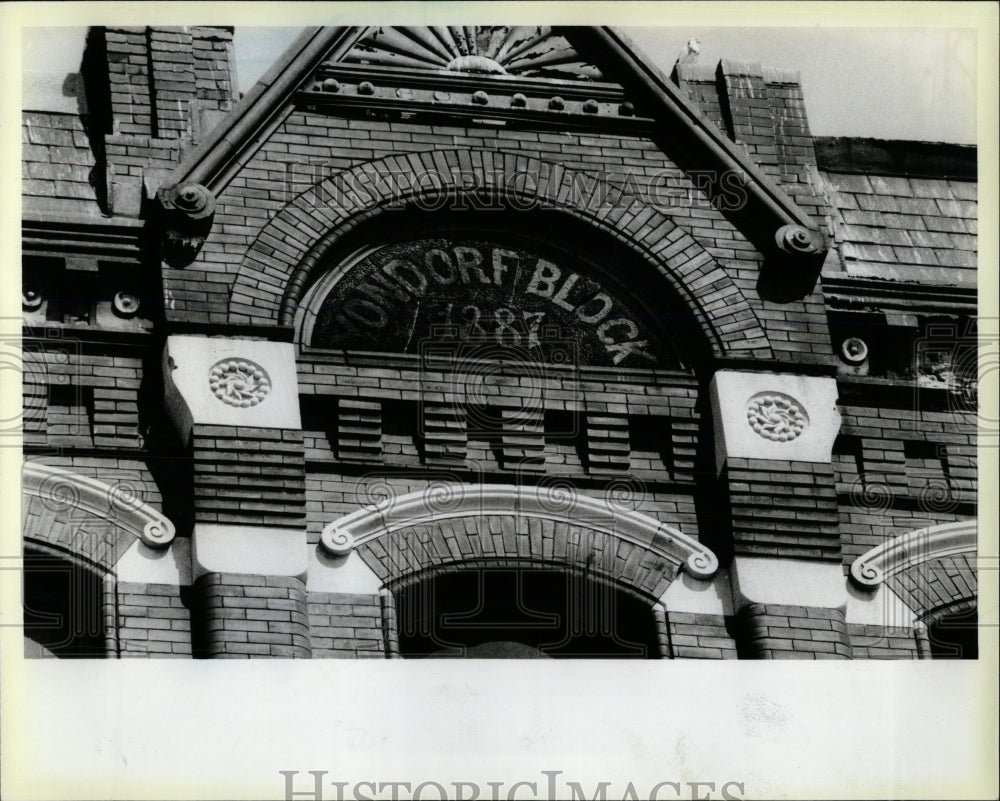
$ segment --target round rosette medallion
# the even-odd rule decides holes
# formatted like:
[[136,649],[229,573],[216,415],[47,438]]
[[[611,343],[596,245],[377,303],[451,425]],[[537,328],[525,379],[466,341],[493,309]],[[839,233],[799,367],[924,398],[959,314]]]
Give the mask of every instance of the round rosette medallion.
[[246,408],[259,405],[266,397],[271,389],[271,383],[266,371],[253,361],[242,359],[226,359],[216,363],[209,371],[209,382],[212,393],[221,401],[232,406]]
[[747,406],[747,421],[752,430],[760,436],[771,441],[786,442],[796,439],[809,424],[809,418],[805,410],[799,402],[790,396],[776,392],[762,392],[751,397]]

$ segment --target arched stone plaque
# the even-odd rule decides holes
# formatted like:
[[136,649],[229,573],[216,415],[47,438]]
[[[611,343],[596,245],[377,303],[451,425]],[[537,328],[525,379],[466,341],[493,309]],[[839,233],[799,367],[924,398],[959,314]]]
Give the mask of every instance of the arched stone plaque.
[[419,353],[424,342],[474,343],[488,348],[495,357],[559,363],[569,361],[607,367],[678,367],[680,362],[655,332],[658,321],[637,300],[601,273],[613,273],[614,265],[595,266],[588,261],[544,244],[490,233],[463,233],[416,237],[373,249],[325,276],[314,289],[304,340],[313,347]]

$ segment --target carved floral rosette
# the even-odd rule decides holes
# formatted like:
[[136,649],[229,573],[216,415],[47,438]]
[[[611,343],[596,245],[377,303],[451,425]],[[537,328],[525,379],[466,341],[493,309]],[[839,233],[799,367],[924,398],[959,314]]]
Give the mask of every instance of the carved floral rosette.
[[777,442],[788,442],[797,439],[809,424],[809,419],[805,410],[799,402],[790,396],[777,392],[762,392],[751,397],[747,405],[747,421],[752,430],[763,438]]
[[259,405],[267,396],[271,389],[270,379],[265,370],[254,362],[246,359],[231,358],[219,361],[209,370],[209,382],[212,393],[222,402],[232,406],[246,408]]

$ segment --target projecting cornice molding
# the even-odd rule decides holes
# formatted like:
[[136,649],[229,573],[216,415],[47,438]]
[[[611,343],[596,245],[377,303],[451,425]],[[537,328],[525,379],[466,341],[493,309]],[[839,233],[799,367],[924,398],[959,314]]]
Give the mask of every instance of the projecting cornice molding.
[[321,534],[321,545],[332,555],[345,556],[355,548],[399,530],[457,518],[515,515],[564,523],[595,531],[616,540],[623,540],[679,566],[695,578],[708,580],[720,567],[716,555],[692,538],[642,513],[617,507],[614,503],[585,496],[564,488],[522,487],[511,485],[486,485],[482,486],[433,486],[424,491],[391,498],[376,505],[367,507],[327,525]]
[[910,532],[895,538],[863,554],[851,565],[850,574],[854,583],[864,588],[873,589],[894,575],[916,565],[961,554],[977,552],[977,525],[974,519],[935,526]]
[[170,520],[134,496],[131,488],[109,484],[56,467],[29,462],[24,465],[22,473],[22,491],[24,495],[38,497],[46,508],[54,512],[77,510],[104,520],[113,520],[116,525],[132,534],[146,545],[158,549],[167,547],[175,537],[175,527]]

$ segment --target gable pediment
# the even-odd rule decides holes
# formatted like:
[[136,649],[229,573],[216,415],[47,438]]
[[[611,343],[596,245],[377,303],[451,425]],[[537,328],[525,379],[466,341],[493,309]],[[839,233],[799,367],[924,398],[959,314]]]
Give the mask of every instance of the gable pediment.
[[386,26],[372,28],[342,59],[344,63],[390,66],[421,70],[444,70],[449,72],[590,81],[605,81],[601,70],[578,53],[563,36],[547,26],[456,26],[396,27]]
[[[604,27],[469,27],[439,28],[332,27],[308,29],[212,134],[185,158],[160,191],[162,199],[197,185],[213,196],[224,189],[281,118],[292,109],[417,121],[427,118],[564,130],[622,131],[661,139],[665,151],[680,167],[740,181],[739,192],[746,199],[730,212],[763,255],[780,265],[791,264],[797,282],[801,279],[806,290],[813,284],[826,251],[824,239],[809,216],[734,143],[685,98],[666,77],[617,30]],[[192,215],[193,234],[185,230],[174,205],[170,210],[181,240],[200,235],[201,218]]]

